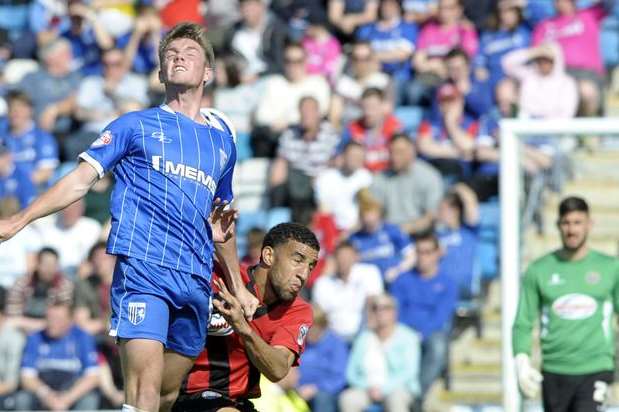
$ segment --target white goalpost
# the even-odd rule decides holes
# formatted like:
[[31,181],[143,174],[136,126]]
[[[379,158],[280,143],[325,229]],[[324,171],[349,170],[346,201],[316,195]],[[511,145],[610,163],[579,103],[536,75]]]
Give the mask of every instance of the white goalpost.
[[584,118],[578,119],[529,120],[517,119],[502,120],[500,124],[500,223],[500,249],[502,332],[502,364],[503,408],[505,412],[519,412],[521,408],[521,400],[518,388],[512,353],[512,324],[516,314],[520,283],[521,267],[521,256],[520,199],[522,180],[522,174],[520,166],[520,145],[519,138],[528,136],[549,135],[561,136],[570,135],[619,135],[619,119],[603,118]]

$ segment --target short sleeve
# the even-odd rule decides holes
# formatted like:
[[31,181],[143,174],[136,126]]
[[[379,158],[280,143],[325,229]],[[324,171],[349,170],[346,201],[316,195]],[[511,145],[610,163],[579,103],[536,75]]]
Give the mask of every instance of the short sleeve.
[[39,373],[36,368],[36,364],[38,355],[38,348],[40,344],[40,333],[36,333],[28,336],[24,349],[22,357],[21,364],[22,373],[26,373],[35,376]]
[[272,346],[283,346],[295,353],[296,357],[293,367],[299,364],[299,359],[305,348],[306,338],[308,332],[313,322],[313,317],[311,307],[305,303],[305,305],[291,306],[284,316],[279,321],[275,332],[268,343]]
[[40,131],[37,136],[35,144],[36,158],[36,167],[38,168],[42,167],[47,168],[54,168],[59,164],[58,153],[58,145],[53,136],[46,132]]
[[81,349],[79,356],[82,364],[82,373],[85,374],[94,371],[98,368],[98,364],[97,360],[98,356],[96,350],[94,338],[86,332],[82,332],[77,336],[79,336]]
[[410,237],[401,230],[396,225],[392,226],[387,226],[389,235],[396,249],[401,253],[406,253],[412,248],[412,244],[410,240]]
[[134,126],[131,121],[131,117],[123,116],[108,125],[100,135],[91,145],[87,150],[79,155],[80,159],[87,162],[96,169],[101,178],[109,171],[129,152],[134,133]]

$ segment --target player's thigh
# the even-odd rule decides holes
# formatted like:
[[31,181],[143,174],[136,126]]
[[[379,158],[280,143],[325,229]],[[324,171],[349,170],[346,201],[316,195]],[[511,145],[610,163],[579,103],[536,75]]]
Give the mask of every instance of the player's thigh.
[[193,365],[195,358],[183,355],[167,349],[164,353],[164,364],[162,377],[161,394],[163,395],[175,393],[179,390],[182,383],[185,377]]
[[602,410],[601,408],[606,402],[610,385],[613,379],[613,372],[607,371],[583,376],[583,380],[574,398],[570,412],[585,412]]
[[182,306],[170,312],[170,317],[166,348],[179,354],[192,358],[197,357],[204,349],[206,342],[206,336],[208,328],[208,323],[211,306],[210,296],[211,292],[210,287],[202,281],[193,277],[189,279],[186,279],[189,292],[188,296],[182,302]]
[[153,286],[153,280],[157,275],[150,266],[138,260],[125,257],[119,257],[115,268],[111,291],[111,304],[110,335],[122,339],[148,339],[157,340],[165,346],[167,342],[171,294],[167,290]]
[[546,372],[543,372],[542,391],[542,397],[544,409],[544,412],[570,412],[570,406],[578,388],[578,380],[571,376]]
[[163,344],[156,340],[136,338],[138,339],[119,339],[119,346],[124,378],[128,389],[130,389],[137,384],[147,382],[154,388],[159,389],[161,386],[161,382],[164,365],[164,351]]

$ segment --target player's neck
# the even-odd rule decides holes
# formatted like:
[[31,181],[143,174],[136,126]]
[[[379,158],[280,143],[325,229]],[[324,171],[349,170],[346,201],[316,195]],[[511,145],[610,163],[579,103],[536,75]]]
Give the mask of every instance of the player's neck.
[[572,261],[577,261],[582,259],[586,257],[590,249],[585,245],[584,245],[576,249],[572,249],[562,248],[559,252],[560,256],[563,260]]
[[167,106],[174,111],[182,114],[199,123],[205,123],[205,119],[200,113],[202,94],[202,88],[180,88],[172,86],[168,86],[166,90],[166,97],[165,101]]

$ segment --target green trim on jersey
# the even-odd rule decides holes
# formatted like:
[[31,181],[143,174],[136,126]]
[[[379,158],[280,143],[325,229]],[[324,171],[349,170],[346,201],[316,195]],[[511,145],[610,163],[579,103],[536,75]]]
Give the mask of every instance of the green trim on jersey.
[[548,254],[531,263],[523,278],[517,313],[513,328],[513,347],[514,355],[520,353],[531,354],[532,332],[535,321],[540,318],[540,334],[543,364],[542,369],[549,372],[563,374],[584,374],[607,370],[614,370],[614,339],[612,325],[613,312],[617,313],[619,306],[619,262],[616,258],[591,250],[583,259],[576,261],[566,261],[559,258],[557,251]]

